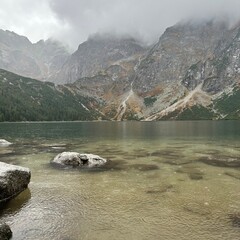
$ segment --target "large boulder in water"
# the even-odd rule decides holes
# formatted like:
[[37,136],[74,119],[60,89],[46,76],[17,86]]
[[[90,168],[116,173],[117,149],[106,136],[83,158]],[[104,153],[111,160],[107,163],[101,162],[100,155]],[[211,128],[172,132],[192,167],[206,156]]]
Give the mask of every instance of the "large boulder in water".
[[2,162],[0,162],[0,203],[8,200],[13,198],[27,188],[30,181],[31,175],[30,169],[22,167],[14,165],[7,164]]
[[62,166],[62,167],[66,166],[77,167],[81,168],[84,167],[90,168],[95,167],[99,167],[105,165],[107,162],[107,160],[97,155],[91,154],[82,154],[75,152],[63,152],[59,154],[50,162],[55,165]]
[[5,223],[0,223],[0,239],[3,240],[9,240],[12,236],[12,232],[9,226]]
[[0,139],[0,147],[6,147],[12,144],[13,143],[11,143],[4,139]]

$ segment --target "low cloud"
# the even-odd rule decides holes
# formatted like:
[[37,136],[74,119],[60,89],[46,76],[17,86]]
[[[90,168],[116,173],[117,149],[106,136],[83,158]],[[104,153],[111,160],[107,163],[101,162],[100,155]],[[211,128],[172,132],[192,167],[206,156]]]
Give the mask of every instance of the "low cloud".
[[68,44],[73,48],[77,48],[78,44],[86,40],[90,34],[99,33],[110,32],[121,35],[130,35],[142,39],[149,44],[156,41],[166,28],[184,19],[195,18],[202,19],[226,16],[230,19],[232,23],[236,22],[239,18],[240,0],[172,0],[67,0],[43,0],[39,1],[25,0],[1,0],[0,19],[0,28],[9,29],[28,36],[35,41],[42,38],[54,37]]
[[131,35],[140,38],[149,43],[156,41],[166,28],[183,19],[192,18],[209,18],[223,16],[227,16],[231,18],[231,21],[235,21],[239,17],[240,1],[238,0],[196,0],[113,0],[72,0],[70,5],[64,0],[50,0],[50,6],[60,21],[69,26],[69,36],[73,44],[77,44],[81,41],[85,40],[89,35],[98,32],[112,32],[118,34]]

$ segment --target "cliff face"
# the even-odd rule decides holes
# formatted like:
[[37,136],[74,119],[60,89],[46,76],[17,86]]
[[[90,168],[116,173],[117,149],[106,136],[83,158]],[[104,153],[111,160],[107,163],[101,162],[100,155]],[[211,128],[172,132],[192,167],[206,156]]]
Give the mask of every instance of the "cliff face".
[[[197,80],[204,78],[206,74],[205,67],[211,73],[210,69],[212,66],[203,65],[214,59],[218,46],[228,32],[227,24],[219,22],[193,23],[188,23],[180,23],[172,27],[168,28],[160,38],[157,44],[153,47],[142,61],[137,71],[134,85],[135,89],[141,92],[147,92],[159,85],[169,83],[182,81],[182,83],[189,88],[193,89],[198,84]],[[188,79],[193,81],[187,82]]]
[[13,32],[0,30],[0,68],[25,76],[35,78],[41,80],[51,80],[53,74],[55,74],[61,68],[63,64],[66,60],[69,54],[65,48],[59,43],[52,40],[43,41],[43,39],[37,43],[33,44],[25,37],[17,34]]
[[240,25],[230,28],[226,22],[213,21],[202,23],[193,23],[189,22],[181,23],[167,29],[158,42],[146,55],[142,60],[136,72],[133,82],[133,91],[143,98],[145,105],[142,110],[144,119],[151,120],[155,120],[170,117],[173,111],[182,111],[187,108],[190,108],[196,105],[207,107],[211,105],[215,94],[219,94],[231,86],[238,83],[240,78]]
[[[218,115],[218,110],[214,108],[215,99],[226,94],[230,94],[233,89],[238,88],[240,79],[240,48],[239,43],[240,35],[240,25],[230,28],[227,22],[221,21],[198,22],[183,22],[167,29],[156,44],[149,50],[135,52],[130,61],[126,58],[112,63],[108,62],[111,66],[104,65],[108,61],[103,61],[101,67],[101,73],[94,72],[95,68],[90,71],[93,76],[90,78],[81,78],[71,86],[77,89],[83,94],[83,89],[88,94],[97,98],[101,101],[101,112],[105,114],[107,118],[115,120],[133,119],[144,120],[177,119],[187,118],[188,111],[194,111],[200,116],[203,112],[203,118],[224,118],[223,114]],[[96,54],[102,58],[106,59],[106,53]],[[92,62],[100,60],[94,60],[89,59],[88,65]]]
[[240,67],[240,26],[237,26],[229,30],[227,29],[223,32],[224,36],[218,40],[217,44],[214,45],[214,49],[213,53],[212,58],[208,58],[198,62],[190,67],[187,72],[184,78],[182,83],[189,89],[194,89],[198,84],[203,83],[202,89],[207,92],[213,94],[217,93],[223,90],[230,85],[235,83],[239,81]]
[[[238,102],[240,98],[239,86],[240,82],[240,24],[229,26],[227,22],[214,20],[202,22],[181,22],[172,27],[168,28],[153,47],[147,48],[140,45],[136,40],[127,38],[119,38],[111,36],[95,36],[80,45],[77,51],[67,58],[64,54],[64,49],[50,42],[40,42],[32,46],[26,38],[21,38],[20,42],[14,43],[25,54],[25,48],[34,48],[33,52],[48,68],[46,78],[56,83],[65,83],[64,87],[74,95],[91,100],[95,105],[89,104],[88,108],[93,107],[103,119],[118,120],[146,120],[151,121],[165,119],[221,119],[230,118],[239,119],[240,109]],[[18,62],[10,62],[5,50],[0,52],[2,64],[8,62],[9,66],[19,68]],[[32,64],[32,74],[43,73],[37,61],[26,61],[25,65]],[[6,41],[1,41],[0,49],[9,48]],[[65,58],[65,64],[61,66]],[[227,106],[229,103],[231,108]]]
[[88,77],[92,77],[105,70],[111,66],[117,65],[121,65],[121,62],[133,60],[143,53],[145,49],[135,40],[130,38],[117,38],[113,36],[104,36],[96,35],[85,42],[79,45],[78,50],[74,53],[71,56],[65,63],[61,71],[57,75],[54,82],[61,83],[71,83],[81,78]]

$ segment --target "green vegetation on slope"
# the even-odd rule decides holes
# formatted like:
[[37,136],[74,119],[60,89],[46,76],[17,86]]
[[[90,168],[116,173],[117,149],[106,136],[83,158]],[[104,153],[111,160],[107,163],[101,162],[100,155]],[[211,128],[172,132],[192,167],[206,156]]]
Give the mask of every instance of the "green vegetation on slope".
[[223,115],[224,115],[224,119],[240,119],[240,90],[236,85],[231,94],[224,94],[219,98],[215,100],[213,104],[215,109],[217,109],[217,111]]
[[153,106],[154,102],[158,99],[155,97],[145,97],[144,99],[144,103],[146,107],[148,107],[151,106],[149,107]]
[[232,91],[228,93],[224,93],[218,98],[214,100],[212,105],[206,107],[199,105],[195,105],[191,107],[186,108],[182,110],[176,110],[172,112],[168,113],[168,115],[162,117],[160,120],[167,120],[171,119],[180,120],[205,120],[222,119],[226,119],[239,120],[240,118],[240,89],[236,84]]
[[[0,121],[63,121],[86,120],[95,120],[102,117],[97,110],[100,106],[100,103],[93,98],[84,96],[71,85],[62,85],[56,86],[52,83],[48,82],[44,82],[20,76],[4,70],[0,70]],[[158,120],[166,120],[170,119],[183,120],[232,119],[240,119],[240,91],[239,86],[236,85],[230,93],[225,93],[213,101],[213,104],[208,107],[207,108],[199,105],[195,105],[190,108],[186,108],[182,110],[176,110]],[[151,107],[156,100],[154,96],[152,97],[145,97],[144,102],[146,107]],[[130,112],[126,112],[126,120],[139,120],[136,114]]]
[[178,115],[176,119],[181,120],[203,120],[214,119],[214,113],[209,109],[199,105],[195,105],[191,108],[187,108]]
[[0,121],[51,121],[74,120],[93,120],[98,118],[98,113],[89,107],[98,103],[93,99],[73,94],[67,87],[63,86],[55,87],[54,83],[45,82],[23,77],[4,70],[0,70]]

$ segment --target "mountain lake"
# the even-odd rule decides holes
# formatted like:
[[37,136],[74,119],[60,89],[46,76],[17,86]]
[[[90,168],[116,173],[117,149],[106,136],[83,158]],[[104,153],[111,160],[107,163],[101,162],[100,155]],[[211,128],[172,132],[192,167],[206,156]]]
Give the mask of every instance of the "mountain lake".
[[[14,143],[8,147],[0,147],[0,161],[30,168],[32,176],[28,189],[23,192],[0,209],[0,220],[9,224],[13,232],[13,240],[113,240],[213,240],[240,240],[240,121],[161,121],[159,122],[58,122],[14,123],[0,123],[0,137]],[[92,169],[56,169],[49,163],[57,154],[64,151],[74,151],[82,153],[93,153],[109,160],[108,164],[102,168]]]

